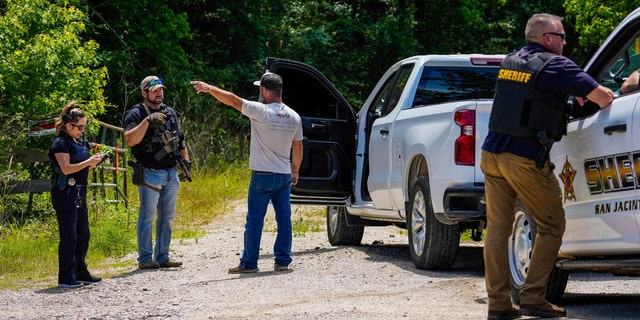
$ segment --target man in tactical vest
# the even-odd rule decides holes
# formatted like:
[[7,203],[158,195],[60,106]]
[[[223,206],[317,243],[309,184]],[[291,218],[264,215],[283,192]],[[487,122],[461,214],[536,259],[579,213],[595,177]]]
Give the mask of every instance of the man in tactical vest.
[[[529,19],[525,31],[527,45],[516,52],[509,54],[502,63],[498,76],[495,97],[489,123],[489,132],[483,145],[481,168],[485,176],[485,191],[487,210],[487,226],[484,247],[485,277],[488,296],[488,319],[514,319],[524,315],[540,317],[561,317],[566,315],[566,310],[548,302],[545,298],[548,279],[556,260],[565,228],[565,216],[561,200],[561,191],[553,171],[555,165],[549,161],[549,152],[553,141],[558,141],[566,131],[566,105],[569,95],[573,95],[581,106],[590,101],[602,107],[609,105],[613,98],[613,92],[596,81],[572,61],[561,55],[565,41],[565,34],[561,18],[550,14],[536,14]],[[520,308],[513,306],[510,295],[511,290],[508,255],[508,240],[512,231],[516,198],[520,199],[537,225],[537,231],[526,281],[520,293]]]
[[[184,139],[180,131],[177,117],[175,111],[170,107],[163,103],[163,91],[164,85],[162,79],[155,76],[148,76],[141,82],[141,93],[144,101],[135,105],[126,115],[124,120],[126,144],[132,148],[132,152],[137,162],[132,164],[134,168],[134,184],[138,185],[140,205],[137,228],[138,248],[138,264],[140,269],[156,269],[162,267],[178,267],[183,264],[168,257],[172,231],[172,225],[176,212],[177,197],[180,183],[176,166],[180,160],[189,163],[189,158]],[[168,132],[178,142],[174,144],[177,150],[167,150],[167,144],[162,135]],[[157,210],[155,247],[152,246],[152,223]]]

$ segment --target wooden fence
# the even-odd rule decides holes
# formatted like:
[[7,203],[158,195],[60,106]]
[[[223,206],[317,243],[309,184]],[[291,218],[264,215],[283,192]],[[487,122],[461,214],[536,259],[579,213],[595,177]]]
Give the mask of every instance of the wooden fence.
[[[126,208],[129,204],[128,196],[127,150],[124,141],[124,129],[97,120],[101,128],[98,137],[90,137],[92,148],[98,147],[102,149],[107,148],[113,151],[109,162],[105,162],[91,171],[88,184],[91,200],[96,201],[101,198],[112,197],[104,200],[110,202],[123,203]],[[33,178],[28,180],[10,180],[0,183],[0,195],[22,194],[29,193],[28,212],[31,213],[33,204],[33,195],[51,191],[51,179],[37,179]],[[10,163],[49,163],[48,152],[32,150],[18,150],[10,157]],[[114,190],[109,194],[105,191],[108,189]]]

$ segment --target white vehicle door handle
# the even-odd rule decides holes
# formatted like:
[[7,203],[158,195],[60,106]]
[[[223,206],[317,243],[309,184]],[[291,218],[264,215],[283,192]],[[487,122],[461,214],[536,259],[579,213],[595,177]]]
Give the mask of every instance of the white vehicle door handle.
[[381,128],[380,133],[384,139],[385,138],[389,135],[389,130],[387,129],[382,129]]
[[605,127],[604,130],[604,134],[609,135],[613,134],[614,132],[618,132],[623,133],[621,132],[626,132],[627,128],[627,127],[626,123],[622,124],[619,124]]

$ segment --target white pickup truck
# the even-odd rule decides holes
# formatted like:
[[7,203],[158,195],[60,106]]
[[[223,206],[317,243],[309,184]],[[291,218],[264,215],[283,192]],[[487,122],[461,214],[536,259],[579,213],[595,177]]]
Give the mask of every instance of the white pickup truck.
[[[479,168],[481,145],[486,135],[497,67],[503,56],[471,55],[413,56],[394,64],[382,77],[358,113],[316,69],[295,61],[267,58],[267,69],[283,76],[285,85],[284,101],[303,117],[305,153],[298,184],[292,188],[292,202],[327,205],[327,225],[329,241],[334,245],[360,244],[364,226],[393,224],[408,229],[411,258],[416,266],[423,269],[447,269],[455,260],[461,230],[473,230],[473,239],[480,240],[485,221],[484,178]],[[604,272],[619,275],[640,275],[640,135],[636,132],[640,126],[640,90],[617,97],[608,108],[601,109],[590,102],[580,108],[573,98],[568,102],[573,105],[566,137],[554,145],[551,154],[564,196],[567,226],[557,263],[549,282],[547,299],[556,303],[564,293],[570,272]],[[585,66],[585,70],[602,84],[618,92],[622,82],[634,71],[640,69],[640,7],[624,19]],[[528,217],[528,210],[519,204],[515,213],[516,219],[509,249],[512,282],[515,293],[521,288],[527,273],[536,226]]]
[[330,243],[334,245],[360,245],[365,226],[395,225],[408,230],[411,257],[416,267],[423,269],[448,269],[453,263],[457,254],[462,230],[472,230],[474,239],[480,241],[485,222],[483,175],[479,168],[480,144],[487,133],[487,127],[476,127],[474,122],[487,123],[489,114],[476,114],[475,109],[490,110],[497,72],[504,55],[416,55],[392,65],[379,81],[358,113],[316,69],[298,62],[273,58],[267,59],[267,70],[280,74],[284,81],[283,101],[300,114],[303,122],[304,140],[304,154],[298,184],[292,188],[292,202],[327,205],[327,230]]

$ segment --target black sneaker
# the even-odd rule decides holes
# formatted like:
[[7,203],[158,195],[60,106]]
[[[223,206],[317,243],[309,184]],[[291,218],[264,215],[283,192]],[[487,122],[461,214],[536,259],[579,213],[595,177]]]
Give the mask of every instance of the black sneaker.
[[245,268],[241,266],[237,266],[239,267],[232,268],[228,270],[228,273],[231,274],[238,274],[251,273],[255,273],[259,271],[259,269],[257,268]]
[[152,260],[148,260],[148,261],[139,264],[139,269],[156,269],[160,268],[160,266],[156,261]]
[[542,318],[550,318],[565,317],[567,313],[565,309],[548,302],[544,304],[520,304],[520,312],[524,315]]
[[83,286],[84,284],[78,281],[74,281],[76,282],[64,283],[60,283],[56,286],[59,288],[75,288]]
[[292,271],[292,269],[287,266],[283,266],[276,264],[274,264],[274,271]]
[[79,277],[77,278],[78,282],[79,282],[86,285],[87,284],[91,284],[96,283],[102,281],[102,279],[98,277],[91,275],[87,276],[89,277]]
[[170,268],[179,267],[183,265],[183,263],[179,261],[171,260],[173,259],[168,259],[167,261],[160,263],[159,262],[159,267],[162,268]]

